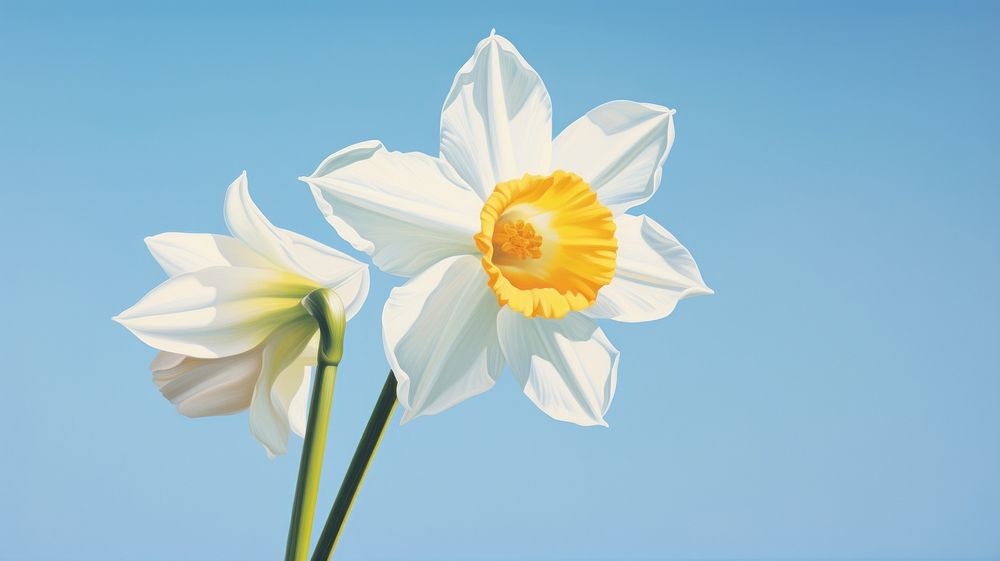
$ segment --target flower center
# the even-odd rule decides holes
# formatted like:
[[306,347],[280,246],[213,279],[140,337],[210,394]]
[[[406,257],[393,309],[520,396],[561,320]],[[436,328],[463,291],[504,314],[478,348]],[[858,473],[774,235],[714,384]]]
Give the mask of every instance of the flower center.
[[515,222],[502,223],[502,228],[496,229],[493,239],[494,246],[499,245],[502,251],[522,259],[541,259],[541,249],[542,237],[536,234],[535,229],[531,223],[527,223],[522,219]]
[[557,171],[548,176],[525,175],[519,179],[498,183],[481,211],[482,230],[473,237],[483,256],[482,263],[489,276],[489,285],[497,295],[499,303],[530,317],[559,318],[570,312],[585,309],[594,303],[599,289],[609,283],[614,275],[617,252],[614,221],[610,210],[598,201],[596,194],[584,180],[572,173]]

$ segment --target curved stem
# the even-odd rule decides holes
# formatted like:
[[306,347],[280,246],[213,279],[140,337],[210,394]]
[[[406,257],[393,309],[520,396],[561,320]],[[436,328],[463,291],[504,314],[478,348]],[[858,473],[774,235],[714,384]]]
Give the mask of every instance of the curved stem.
[[303,305],[316,320],[319,326],[320,342],[301,459],[295,492],[285,557],[286,561],[307,561],[327,433],[337,369],[343,353],[343,339],[346,323],[346,316],[342,302],[333,290],[324,288],[313,291],[303,301]]
[[329,561],[339,539],[342,528],[350,512],[371,462],[397,405],[396,394],[397,385],[394,373],[390,371],[345,475],[342,484],[318,541],[312,557],[312,561]]

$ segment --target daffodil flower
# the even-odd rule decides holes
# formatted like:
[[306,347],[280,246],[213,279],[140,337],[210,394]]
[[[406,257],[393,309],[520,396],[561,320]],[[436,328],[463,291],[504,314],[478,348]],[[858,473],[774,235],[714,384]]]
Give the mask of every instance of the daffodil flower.
[[615,391],[619,353],[597,325],[598,318],[638,323],[666,317],[684,297],[710,294],[689,251],[651,217],[625,213],[653,196],[661,181],[661,171],[674,139],[673,111],[659,105],[615,100],[591,110],[552,139],[550,97],[540,77],[507,39],[493,34],[479,43],[471,59],[459,70],[444,104],[441,119],[440,157],[387,151],[379,141],[361,142],[331,155],[307,178],[319,208],[339,234],[386,272],[411,278],[391,293],[383,313],[384,347],[398,382],[398,400],[405,410],[404,422],[420,415],[436,414],[492,387],[506,363],[529,398],[550,417],[583,425],[607,425],[604,418]]
[[310,366],[316,364],[318,341],[317,324],[300,302],[312,291],[322,287],[333,288],[344,303],[348,319],[360,309],[370,288],[368,267],[345,254],[296,233],[273,226],[250,199],[245,172],[228,187],[225,203],[225,220],[232,236],[189,233],[165,233],[145,239],[149,250],[170,278],[115,318],[142,341],[161,351],[152,362],[153,379],[164,396],[177,406],[179,412],[190,417],[230,414],[249,409],[251,431],[270,456],[286,453],[289,430],[303,436],[305,429]]

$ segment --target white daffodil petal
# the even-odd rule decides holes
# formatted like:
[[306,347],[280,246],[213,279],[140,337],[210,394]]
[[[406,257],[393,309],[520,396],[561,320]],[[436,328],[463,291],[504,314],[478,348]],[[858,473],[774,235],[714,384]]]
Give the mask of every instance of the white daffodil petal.
[[177,407],[178,412],[189,417],[233,414],[248,408],[260,370],[261,356],[258,348],[243,353],[218,359],[202,359],[164,352],[158,353],[151,366],[154,382],[166,398]]
[[604,419],[615,391],[619,353],[593,320],[577,313],[572,313],[559,320],[526,317],[505,307],[498,316],[498,333],[503,352],[512,372],[522,385],[524,392],[543,412],[556,419],[582,425],[607,425]]
[[153,373],[160,372],[172,369],[181,364],[188,357],[180,354],[163,351],[157,353],[150,365],[150,369]]
[[317,287],[312,281],[287,272],[243,267],[212,267],[173,277],[151,291],[135,305],[114,318],[145,343],[157,349],[200,358],[217,358],[245,352],[258,345],[281,324],[308,315],[300,303],[303,296]]
[[471,59],[459,70],[442,110],[440,151],[442,156],[485,201],[497,183],[519,177],[525,173],[548,173],[552,151],[551,100],[540,77],[508,40],[498,35],[493,34],[479,43]]
[[263,214],[250,197],[246,172],[244,171],[228,188],[226,194],[224,208],[225,221],[232,235],[254,250],[270,259],[280,266],[287,267],[283,244],[278,230]]
[[272,262],[272,266],[292,271],[304,276],[310,276],[296,260],[291,251],[292,242],[286,236],[287,231],[274,226],[259,209],[250,196],[245,170],[227,189],[224,210],[226,224],[233,236]]
[[[286,453],[289,431],[292,427],[289,417],[289,410],[296,395],[303,383],[308,384],[305,379],[304,365],[306,361],[301,361],[317,329],[315,322],[310,316],[283,326],[270,336],[262,347],[262,366],[250,407],[250,420],[251,432],[264,447],[270,457]],[[304,420],[296,419],[296,428],[303,429]],[[302,411],[297,411],[295,415],[301,415]]]
[[488,287],[485,272],[477,259],[471,256],[457,256],[441,261],[400,287],[392,290],[383,312],[383,337],[388,360],[398,382],[398,400],[405,410],[403,423],[419,415],[436,414],[468,398],[488,390],[502,371],[503,361],[496,334],[497,298]]
[[597,193],[599,200],[617,214],[648,200],[658,188],[661,178],[662,168],[674,140],[673,110],[657,105],[625,101],[611,101],[592,110],[562,131],[554,141],[552,167],[576,173],[589,183]]
[[389,273],[404,276],[413,276],[432,264],[449,256],[477,253],[472,236],[479,231],[482,201],[464,185],[447,163],[418,153],[389,152],[376,140],[348,147],[328,157],[311,176],[300,178],[309,185],[319,208],[336,231],[356,249],[370,254],[375,265]]
[[647,216],[622,215],[616,218],[616,236],[619,242],[615,274],[611,282],[599,290],[596,303],[583,312],[591,317],[628,322],[640,322],[660,319],[670,314],[681,299],[692,296],[713,294],[713,290],[707,287],[691,254],[676,238],[660,225]]
[[250,249],[242,242],[232,237],[212,234],[190,233],[174,233],[170,232],[148,237],[144,240],[150,252],[169,277],[214,266],[239,266],[265,268],[273,266],[266,258]]
[[279,403],[287,404],[289,426],[292,432],[300,436],[305,436],[308,409],[309,393],[313,371],[316,364],[319,345],[319,336],[318,331],[310,340],[299,356],[280,374],[277,381],[272,390],[272,396]]
[[[300,369],[301,374],[298,378],[298,385],[294,384],[295,378],[289,378],[291,383],[285,384],[281,383],[287,374],[279,378],[279,384],[276,384],[276,388],[281,386],[282,400],[288,402],[288,419],[290,430],[301,438],[305,436],[307,421],[309,396],[313,369],[307,366]],[[286,387],[290,388],[290,395],[286,396],[284,392]]]
[[334,288],[343,301],[348,314],[348,319],[354,316],[363,304],[369,290],[369,275],[367,265],[344,253],[297,233],[274,226],[263,214],[250,198],[245,171],[230,187],[227,193],[225,208],[226,221],[232,233],[241,241],[270,260],[271,266],[286,269],[315,281],[322,286]]
[[289,250],[308,277],[316,281],[323,286],[335,289],[344,304],[347,314],[347,319],[351,319],[360,309],[368,295],[370,280],[368,266],[348,255],[295,232],[285,230],[281,230],[289,245]]
[[345,279],[332,287],[341,299],[345,308],[346,313],[346,317],[349,321],[359,312],[367,297],[370,286],[370,272],[367,266],[357,270],[354,275]]

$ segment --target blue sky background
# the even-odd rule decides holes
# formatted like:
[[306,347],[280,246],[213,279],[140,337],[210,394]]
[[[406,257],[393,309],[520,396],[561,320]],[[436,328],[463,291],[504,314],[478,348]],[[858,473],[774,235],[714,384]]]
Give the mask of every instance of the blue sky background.
[[[295,178],[347,143],[378,137],[393,149],[437,153],[439,111],[454,74],[492,26],[513,41],[542,76],[552,96],[556,131],[601,102],[624,98],[677,107],[677,139],[656,198],[640,209],[668,227],[692,250],[716,296],[685,301],[669,319],[653,324],[604,326],[623,355],[609,429],[583,429],[547,419],[505,377],[494,390],[445,413],[389,429],[340,546],[339,558],[383,560],[922,559],[1000,559],[1000,151],[998,3],[751,3],[646,4],[506,2],[487,8],[472,2],[418,6],[361,3],[272,5],[182,3],[68,5],[0,2],[0,245],[3,301],[0,482],[0,560],[274,560],[282,557],[300,440],[289,455],[270,462],[249,433],[246,415],[196,420],[180,417],[155,389],[146,368],[154,353],[109,319],[163,279],[141,238],[164,231],[221,232],[224,188],[245,168],[258,203],[274,222],[346,250]],[[320,508],[328,507],[387,370],[379,338],[381,303],[399,279],[377,273],[368,305],[349,327],[347,354],[338,381]]]

